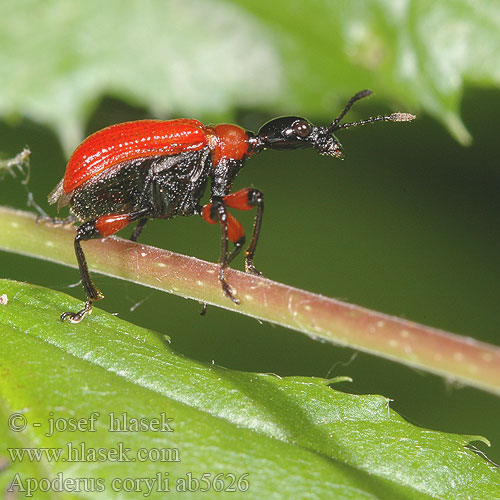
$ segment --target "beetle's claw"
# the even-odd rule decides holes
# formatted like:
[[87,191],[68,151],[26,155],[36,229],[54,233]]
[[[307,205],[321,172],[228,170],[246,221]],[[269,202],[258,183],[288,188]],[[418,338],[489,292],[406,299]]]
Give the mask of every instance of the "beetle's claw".
[[233,288],[224,280],[226,279],[221,279],[221,283],[224,294],[235,304],[238,305],[240,304],[240,300],[235,297]]
[[223,289],[225,294],[235,305],[239,305],[240,304],[240,300],[234,296],[233,290],[230,286],[226,284],[228,286],[226,287],[223,286]]

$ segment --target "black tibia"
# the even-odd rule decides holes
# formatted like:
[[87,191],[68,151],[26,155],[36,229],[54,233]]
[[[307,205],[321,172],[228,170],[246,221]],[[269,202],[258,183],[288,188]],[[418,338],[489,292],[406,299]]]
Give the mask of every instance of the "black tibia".
[[234,295],[232,289],[226,280],[225,273],[229,260],[228,257],[228,238],[227,234],[228,230],[227,212],[222,200],[220,198],[212,199],[211,217],[219,222],[221,226],[221,253],[219,271],[219,278],[224,294],[234,302],[232,303],[239,304],[240,302]]
[[81,241],[92,239],[100,236],[95,226],[95,221],[89,221],[79,227],[74,242],[75,252],[77,259],[81,276],[83,288],[89,301],[95,301],[103,298],[103,294],[96,288],[91,279],[83,250],[81,246]]
[[74,246],[82,282],[83,287],[87,298],[84,308],[75,313],[70,311],[66,312],[61,315],[62,322],[67,318],[73,323],[79,323],[84,318],[86,314],[92,312],[92,303],[103,298],[103,294],[96,288],[90,276],[85,256],[81,245],[81,241],[99,237],[99,233],[95,226],[95,220],[91,220],[81,225],[78,229],[74,242]]
[[253,260],[259,237],[261,229],[263,216],[264,206],[263,194],[260,190],[254,189],[250,189],[248,195],[248,204],[251,205],[256,206],[256,214],[254,222],[253,233],[251,241],[249,246],[245,253],[245,267],[247,272],[256,275],[262,275],[262,273],[256,269],[253,263]]

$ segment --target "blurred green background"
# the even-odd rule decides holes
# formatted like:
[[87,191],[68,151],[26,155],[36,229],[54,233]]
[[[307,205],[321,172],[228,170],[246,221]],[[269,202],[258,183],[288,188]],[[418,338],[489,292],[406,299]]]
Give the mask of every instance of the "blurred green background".
[[[209,123],[228,119],[253,131],[276,114],[305,114],[312,122],[328,123],[352,94],[368,86],[377,96],[358,104],[350,119],[399,110],[418,113],[418,120],[410,124],[380,124],[338,133],[347,158],[343,161],[318,156],[313,151],[267,152],[249,161],[233,187],[256,186],[265,193],[266,212],[255,264],[271,279],[498,345],[500,284],[499,252],[500,188],[498,117],[500,110],[498,59],[491,59],[490,47],[500,48],[498,7],[489,2],[478,2],[476,16],[471,16],[466,3],[457,2],[453,16],[426,2],[408,2],[405,15],[383,2],[352,2],[348,8],[335,2],[274,2],[264,17],[265,2],[219,2],[144,2],[144,19],[137,19],[131,2],[107,2],[103,13],[93,4],[59,10],[60,2],[22,2],[0,7],[3,42],[0,46],[0,150],[5,158],[13,156],[28,144],[32,152],[29,188],[38,203],[47,210],[46,196],[63,175],[66,160],[81,137],[111,123],[147,117],[198,117]],[[203,318],[198,303],[97,275],[94,280],[107,297],[99,306],[139,325],[170,335],[174,348],[190,357],[241,370],[324,377],[350,375],[355,382],[341,385],[346,392],[382,394],[395,400],[391,406],[411,421],[433,429],[468,434],[482,434],[493,442],[487,456],[500,462],[500,402],[497,397],[352,350],[310,340],[301,334],[212,307]],[[219,236],[217,229],[194,217],[149,223],[141,242],[213,261],[218,260]],[[31,282],[83,297],[76,270],[4,252],[0,256],[2,277]],[[6,175],[0,186],[0,203],[25,210],[27,194],[19,180]],[[485,35],[465,47],[460,60],[453,51],[453,42],[466,40],[479,32]],[[419,78],[407,69],[412,53],[418,60]],[[37,21],[40,33],[28,40],[25,36]],[[239,216],[249,233],[253,214]],[[146,12],[157,13],[158,25],[153,30]],[[131,44],[138,51],[128,58],[124,52]],[[140,28],[127,29],[131,17]],[[468,136],[462,122],[474,140],[465,148]],[[207,10],[214,13],[214,20],[204,17]],[[92,29],[103,35],[96,41]],[[241,258],[233,266],[243,269]],[[158,30],[167,38],[155,38]],[[177,8],[183,13],[173,20]],[[118,9],[114,18],[111,5]]]

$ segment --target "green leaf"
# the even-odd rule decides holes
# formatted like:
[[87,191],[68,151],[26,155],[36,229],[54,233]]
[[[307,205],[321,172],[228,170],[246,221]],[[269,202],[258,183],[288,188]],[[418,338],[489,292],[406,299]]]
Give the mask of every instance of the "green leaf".
[[147,107],[157,116],[170,116],[174,113],[196,117],[228,118],[235,108],[248,107],[274,108],[287,113],[317,113],[331,119],[334,108],[357,91],[369,87],[385,100],[392,100],[408,111],[423,109],[442,121],[461,142],[467,142],[470,138],[458,114],[464,84],[499,87],[500,79],[500,4],[495,0],[440,2],[421,0],[394,2],[383,0],[354,0],[347,2],[316,0],[235,0],[177,1],[89,0],[82,2],[24,0],[0,3],[0,114],[23,114],[51,124],[58,130],[68,151],[72,150],[82,137],[84,123],[102,95],[110,94]]
[[[60,460],[35,460],[10,463],[0,475],[0,486],[7,487],[14,478],[21,487],[38,484],[28,478],[101,478],[105,498],[120,498],[123,478],[162,478],[163,484],[153,483],[152,499],[165,497],[157,488],[168,483],[171,492],[181,490],[187,477],[210,479],[207,499],[218,496],[216,489],[229,486],[234,474],[236,491],[249,487],[243,498],[332,498],[341,499],[500,498],[500,471],[467,445],[480,438],[428,431],[411,425],[390,409],[388,400],[380,396],[347,394],[331,389],[332,380],[236,372],[214,365],[205,365],[175,353],[164,336],[130,324],[99,310],[80,324],[61,323],[58,318],[60,311],[77,307],[77,301],[61,293],[1,279],[0,331],[2,350],[0,361],[1,463],[11,462],[11,448],[62,448]],[[131,450],[120,457],[136,458],[138,453],[155,454],[145,461],[97,461],[91,456],[68,463],[68,443],[80,450],[116,450],[120,443]],[[125,415],[130,419],[170,419],[162,431],[110,432],[110,419]],[[61,424],[90,425],[92,412],[97,412],[95,428],[50,431],[51,416]],[[19,432],[8,431],[7,420],[16,412],[26,417],[27,428]],[[90,492],[72,490],[68,493],[79,498],[95,497]],[[145,480],[139,486],[131,498],[147,493]]]

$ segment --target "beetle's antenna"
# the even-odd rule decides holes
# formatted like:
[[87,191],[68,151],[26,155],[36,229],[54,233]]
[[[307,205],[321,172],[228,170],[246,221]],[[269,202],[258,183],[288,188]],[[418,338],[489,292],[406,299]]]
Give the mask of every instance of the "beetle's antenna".
[[378,116],[369,118],[365,120],[360,120],[360,121],[342,124],[336,126],[335,130],[343,129],[360,125],[363,125],[380,121],[404,122],[411,121],[417,117],[412,114],[404,112],[395,112],[390,115],[384,116]]
[[328,133],[331,133],[339,128],[338,125],[339,123],[351,108],[355,102],[363,98],[367,97],[373,93],[370,89],[365,89],[355,94],[349,101],[342,112],[333,121],[329,126],[327,130]]
[[327,129],[327,133],[332,133],[337,130],[381,121],[404,122],[410,121],[416,118],[416,116],[410,113],[400,112],[393,113],[389,115],[372,117],[367,119],[343,124],[338,124],[350,109],[355,102],[372,94],[372,91],[366,89],[355,94],[349,101],[344,109],[340,114],[330,125]]

